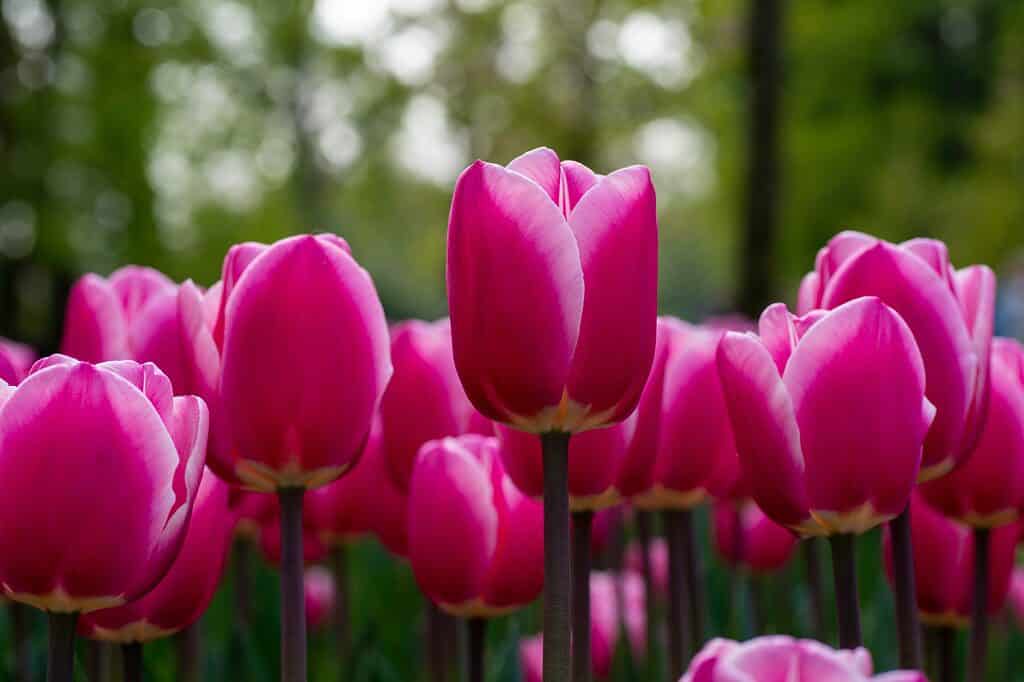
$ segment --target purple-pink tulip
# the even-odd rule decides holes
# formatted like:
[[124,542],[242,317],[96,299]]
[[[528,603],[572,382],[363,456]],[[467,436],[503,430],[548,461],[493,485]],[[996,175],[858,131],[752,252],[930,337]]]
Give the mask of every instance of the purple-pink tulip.
[[538,596],[543,586],[543,515],[541,505],[520,493],[505,473],[498,451],[498,439],[473,435],[427,442],[418,454],[410,482],[408,506],[408,543],[409,561],[418,584],[428,597],[448,612],[462,616],[491,616],[528,604]]
[[861,297],[829,311],[814,311],[802,317],[792,316],[781,303],[769,307],[759,319],[760,335],[727,333],[718,349],[718,365],[738,452],[755,501],[770,518],[805,535],[861,533],[902,513],[918,475],[924,438],[935,411],[924,395],[925,373],[921,355],[906,321],[876,297]]
[[313,630],[318,629],[326,624],[331,617],[337,596],[333,577],[329,571],[319,566],[315,566],[306,570],[304,577],[304,587],[305,607],[307,627]]
[[447,283],[456,368],[471,402],[484,416],[532,432],[575,432],[623,420],[635,409],[649,372],[654,351],[657,298],[657,222],[655,194],[648,169],[635,165],[601,177],[577,162],[562,162],[552,150],[540,147],[515,159],[507,167],[478,161],[464,171],[456,184],[448,226]]
[[787,636],[775,635],[760,637],[741,643],[730,640],[717,639],[710,641],[694,659],[680,682],[796,682],[918,682],[927,682],[926,676],[919,671],[896,671],[873,676],[872,658],[866,649],[835,650],[819,642],[811,640],[798,640]]
[[1015,340],[998,338],[993,341],[991,353],[988,414],[978,442],[969,459],[952,473],[922,485],[921,491],[926,500],[949,517],[975,527],[993,527],[1016,521],[1024,507],[1024,346]]
[[155,365],[121,361],[95,365],[62,356],[51,356],[36,363],[28,377],[15,388],[0,381],[0,582],[7,597],[53,612],[86,612],[123,605],[144,595],[164,576],[182,546],[203,468],[209,416],[202,400],[194,396],[174,396],[169,379]]
[[[651,569],[651,577],[654,588],[659,596],[664,596],[668,594],[669,584],[669,557],[667,543],[664,538],[653,538],[647,548]],[[643,571],[642,545],[634,542],[627,547],[624,562],[626,569],[641,575]]]
[[740,566],[756,573],[767,573],[779,570],[788,562],[796,547],[796,539],[791,531],[771,520],[751,501],[736,502],[721,500],[715,502],[713,516],[713,536],[715,547],[721,557],[731,566]]
[[91,638],[120,643],[138,642],[142,643],[169,636],[190,626],[200,618],[212,599],[220,581],[227,558],[235,515],[228,507],[228,486],[208,471],[203,475],[183,545],[168,572],[156,586],[140,598],[118,607],[91,612],[79,620],[79,632]]
[[28,373],[36,359],[36,354],[29,346],[6,339],[0,337],[0,379],[10,385],[17,385]]
[[1024,568],[1014,568],[1012,572],[1008,596],[1013,616],[1019,628],[1024,624]]
[[926,440],[920,474],[921,481],[937,478],[959,466],[971,452],[984,423],[987,398],[989,348],[993,333],[996,279],[989,267],[977,265],[955,270],[950,263],[945,244],[932,239],[915,239],[896,245],[862,233],[849,231],[838,234],[817,255],[815,270],[806,276],[801,284],[798,311],[803,314],[818,308],[831,309],[860,296],[877,296],[898,313],[911,328],[923,358],[927,379],[927,397],[937,410]]

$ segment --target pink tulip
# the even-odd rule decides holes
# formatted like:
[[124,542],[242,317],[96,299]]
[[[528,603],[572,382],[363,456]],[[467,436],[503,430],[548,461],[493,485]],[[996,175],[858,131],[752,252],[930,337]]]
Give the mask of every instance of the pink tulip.
[[0,337],[0,380],[10,385],[17,385],[28,373],[36,359],[36,353],[29,347]]
[[[182,324],[188,327],[196,375],[206,378],[220,376],[213,404],[216,431],[225,433],[225,442],[211,451],[211,462],[218,474],[264,492],[289,487],[311,488],[330,482],[351,468],[360,454],[391,371],[386,321],[370,276],[355,262],[343,240],[333,235],[302,235],[281,240],[271,245],[241,244],[233,247],[225,258],[219,316],[212,326],[208,324],[208,306],[195,296],[183,302]],[[222,334],[221,361],[214,350]]]
[[1024,622],[1024,568],[1014,568],[1012,572],[1009,591],[1008,595],[1011,609],[1019,628]]
[[[630,646],[634,656],[642,659],[645,654],[646,640],[646,621],[642,578],[628,571],[623,577],[596,571],[590,577],[591,662],[593,675],[598,679],[606,679],[611,671],[620,633],[620,614],[616,589],[621,590],[626,609],[623,615]],[[537,635],[520,641],[520,663],[526,682],[542,682],[543,636]]]
[[91,612],[79,619],[79,631],[89,637],[118,643],[145,642],[169,636],[190,626],[200,618],[212,599],[222,576],[227,557],[235,515],[228,507],[228,486],[207,471],[202,478],[192,515],[181,551],[162,580],[141,598],[118,607]]
[[169,379],[154,365],[122,361],[95,365],[56,355],[38,361],[27,378],[15,388],[0,381],[0,582],[8,597],[53,612],[87,612],[126,604],[148,592],[165,574],[182,546],[203,468],[209,415],[202,400],[194,396],[174,397]]
[[470,400],[484,416],[532,432],[576,432],[623,420],[635,409],[648,375],[654,350],[657,288],[657,226],[655,194],[648,169],[635,165],[601,177],[575,161],[561,162],[552,150],[540,147],[517,158],[506,167],[478,161],[461,174],[453,195],[448,232],[447,282],[456,368]]
[[900,316],[877,298],[865,297],[844,304],[831,311],[815,311],[802,317],[792,316],[781,303],[771,306],[760,316],[760,336],[730,332],[722,339],[718,352],[718,367],[743,468],[756,503],[773,520],[809,536],[863,532],[902,513],[918,475],[923,441],[935,410],[924,396],[925,370],[911,330]]
[[[669,573],[668,545],[664,538],[656,538],[651,540],[648,550],[651,567],[651,576],[653,585],[657,594],[663,596],[668,595]],[[643,562],[641,554],[641,545],[637,543],[631,543],[626,550],[624,565],[630,571],[642,574],[643,570]]]
[[[576,434],[569,442],[568,459],[570,508],[574,511],[593,511],[612,507],[622,500],[615,485],[635,428],[637,416],[631,416],[624,421],[614,425]],[[510,477],[523,493],[531,497],[540,498],[543,493],[543,463],[541,442],[535,435],[500,424],[496,428],[501,444],[500,451],[504,466]]]
[[990,362],[990,393],[988,415],[976,447],[968,460],[950,474],[922,485],[921,491],[928,502],[950,517],[976,527],[994,527],[1015,521],[1024,507],[1024,346],[1015,340],[998,338],[993,341]]
[[618,506],[601,510],[595,513],[592,520],[591,537],[591,553],[594,558],[602,556],[609,548],[611,544],[615,539],[616,534],[620,533],[623,522],[624,507]]
[[540,504],[522,495],[506,475],[499,456],[497,439],[475,435],[428,442],[421,448],[410,481],[408,508],[408,539],[409,561],[418,584],[427,596],[448,612],[462,616],[490,616],[525,605],[537,597],[543,587],[543,512]]
[[721,639],[715,639],[707,643],[704,648],[693,660],[680,682],[774,682],[783,680],[790,682],[927,682],[926,676],[919,671],[898,671],[872,676],[872,661],[869,652],[863,648],[848,650],[835,650],[819,642],[811,640],[799,640],[783,635],[757,637],[744,643]]
[[456,436],[468,431],[473,410],[459,382],[452,353],[450,326],[447,319],[432,323],[412,320],[395,325],[391,334],[391,357],[394,368],[394,374],[382,399],[380,413],[383,424],[383,447],[387,464],[400,489],[406,490],[416,454],[423,443],[448,436]]
[[319,566],[315,566],[306,570],[304,580],[305,609],[307,626],[311,629],[318,629],[326,624],[332,615],[336,598],[336,592],[333,578],[329,571]]
[[973,266],[954,271],[944,243],[929,239],[916,239],[897,245],[857,232],[840,232],[817,256],[815,271],[806,276],[801,285],[799,311],[802,315],[815,308],[831,309],[865,294],[879,297],[902,317],[911,328],[923,358],[927,379],[927,397],[936,407],[936,416],[926,439],[920,477],[922,481],[936,478],[959,466],[971,452],[984,422],[987,398],[989,348],[992,337],[996,287],[994,274],[986,266]]
[[379,417],[374,422],[364,453],[351,473],[334,482],[310,492],[307,501],[310,523],[317,528],[324,542],[331,545],[349,542],[371,533],[393,553],[399,556],[406,555],[407,500],[405,495],[398,487],[390,474],[381,444],[381,428]]
[[792,532],[768,518],[754,503],[749,501],[736,503],[724,500],[715,502],[713,517],[713,535],[715,546],[719,554],[729,565],[745,567],[756,573],[766,573],[780,570],[788,561],[796,548],[796,539]]
[[[928,624],[965,627],[971,618],[974,578],[974,534],[970,528],[948,519],[928,504],[920,493],[915,493],[911,500],[911,525],[916,587],[916,601],[922,621]],[[1021,530],[1016,523],[992,529],[990,539],[987,607],[990,615],[1002,610],[1009,588],[1016,546]],[[892,582],[892,551],[890,534],[887,528],[882,540],[887,575]]]

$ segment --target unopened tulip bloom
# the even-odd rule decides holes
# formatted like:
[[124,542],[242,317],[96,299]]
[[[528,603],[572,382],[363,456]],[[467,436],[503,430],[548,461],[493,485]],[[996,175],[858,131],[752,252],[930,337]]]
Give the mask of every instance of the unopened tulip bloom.
[[990,365],[990,394],[988,415],[976,447],[967,462],[948,475],[922,485],[921,492],[928,502],[949,517],[975,527],[993,527],[1016,521],[1024,504],[1024,346],[1012,339],[996,338],[992,345]]
[[926,395],[937,411],[925,442],[920,478],[923,482],[946,474],[969,456],[984,423],[987,397],[989,349],[993,332],[996,282],[991,269],[977,264],[957,271],[951,265],[946,247],[940,240],[915,239],[896,245],[859,232],[847,231],[837,235],[818,254],[814,271],[804,277],[800,290],[798,312],[804,314],[815,308],[831,309],[860,296],[878,296],[907,322],[919,346],[927,378]]
[[713,517],[713,536],[715,546],[720,556],[730,565],[744,567],[756,573],[769,573],[779,570],[787,563],[796,547],[796,538],[791,531],[771,520],[752,502],[715,501]]
[[539,595],[543,582],[542,510],[540,504],[522,494],[507,476],[498,453],[498,439],[472,435],[429,442],[420,449],[410,482],[408,505],[408,539],[409,561],[417,581],[424,593],[448,613],[465,617],[489,617],[526,605]]
[[[969,623],[972,613],[974,574],[974,538],[970,528],[945,517],[924,500],[920,493],[914,493],[911,504],[912,544],[915,558],[916,600],[922,621],[929,625],[955,627],[964,627]],[[988,614],[996,614],[1005,604],[1014,563],[1015,548],[1021,531],[1016,523],[992,530],[990,540],[986,606]],[[882,537],[887,574],[892,581],[892,553],[891,532]]]
[[182,548],[165,576],[154,588],[138,599],[118,607],[90,612],[80,619],[78,631],[91,638],[123,644],[133,642],[144,643],[169,636],[190,626],[203,614],[213,597],[222,576],[236,515],[228,507],[228,486],[208,471],[203,476]]
[[36,359],[35,352],[29,347],[23,344],[0,338],[0,379],[10,385],[17,385],[28,373]]
[[321,567],[315,566],[306,570],[304,580],[304,594],[305,598],[307,626],[311,629],[317,629],[323,626],[330,618],[333,611],[336,595],[333,579],[329,571]]
[[851,650],[835,650],[817,641],[795,639],[788,636],[777,635],[760,637],[741,643],[723,639],[712,640],[693,660],[680,682],[774,682],[784,680],[788,682],[921,682],[927,682],[925,675],[918,671],[898,671],[875,675],[871,674],[873,666],[869,652],[862,648]]
[[7,596],[51,613],[51,680],[71,680],[75,614],[123,605],[144,595],[164,576],[182,546],[203,467],[209,415],[202,400],[194,396],[174,397],[169,379],[154,365],[123,361],[94,365],[57,355],[39,361],[16,388],[0,381],[0,581]]
[[400,489],[406,490],[417,452],[424,442],[450,436],[457,436],[469,431],[471,417],[474,412],[459,381],[454,363],[449,322],[445,319],[431,323],[413,320],[400,323],[391,329],[391,357],[394,373],[383,396],[380,409],[382,425],[382,446],[389,469]]

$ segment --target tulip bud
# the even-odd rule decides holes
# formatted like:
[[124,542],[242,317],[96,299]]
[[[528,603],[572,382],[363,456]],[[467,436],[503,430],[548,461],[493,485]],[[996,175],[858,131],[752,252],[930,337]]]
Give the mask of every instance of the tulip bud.
[[792,532],[771,520],[751,501],[735,503],[730,501],[720,500],[714,503],[713,524],[713,537],[716,549],[725,562],[733,566],[742,566],[756,573],[767,573],[779,570],[787,563],[796,547],[796,539]]
[[336,599],[336,592],[333,578],[329,571],[321,567],[315,566],[306,570],[304,577],[304,586],[305,608],[307,626],[312,630],[318,629],[325,625],[331,617]]

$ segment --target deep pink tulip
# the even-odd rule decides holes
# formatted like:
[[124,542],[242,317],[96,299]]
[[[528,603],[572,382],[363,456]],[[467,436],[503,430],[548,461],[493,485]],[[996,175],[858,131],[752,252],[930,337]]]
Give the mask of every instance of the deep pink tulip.
[[478,161],[460,175],[453,195],[448,232],[447,283],[456,368],[471,402],[487,417],[531,432],[580,431],[623,420],[635,409],[650,369],[654,350],[657,288],[657,223],[655,193],[647,167],[631,166],[602,177],[574,161],[561,162],[552,150],[540,147],[515,159],[507,167]]
[[791,531],[771,520],[752,501],[736,502],[723,500],[714,502],[713,535],[715,546],[720,556],[731,566],[741,566],[757,573],[766,573],[780,570],[788,561],[796,548],[796,538]]
[[0,582],[9,598],[53,612],[85,612],[122,605],[148,592],[166,573],[182,545],[203,468],[209,413],[200,398],[173,395],[169,379],[155,365],[121,361],[95,365],[56,355],[40,360],[17,389],[0,381]]
[[798,640],[788,636],[773,635],[760,637],[741,643],[723,639],[715,639],[707,643],[704,648],[693,660],[680,682],[798,682],[927,682],[926,676],[921,671],[898,671],[872,676],[872,661],[869,652],[864,647],[851,650],[836,650],[814,640]]
[[448,612],[462,616],[492,616],[527,604],[538,596],[543,586],[543,511],[541,505],[520,493],[506,475],[497,451],[499,447],[497,439],[473,435],[428,442],[420,449],[410,482],[408,509],[408,541],[409,561],[418,584],[426,595]]
[[921,491],[928,502],[950,517],[976,527],[993,527],[1016,521],[1024,504],[1024,346],[1015,340],[996,338],[991,349],[988,415],[976,447],[968,460],[950,474],[922,485]]
[[310,522],[319,530],[322,540],[329,545],[351,542],[368,534],[373,535],[394,554],[404,557],[406,553],[407,497],[398,487],[390,474],[381,445],[381,428],[379,417],[374,422],[364,453],[351,473],[334,482],[310,492],[306,501]]
[[818,254],[814,271],[804,277],[800,290],[798,311],[802,314],[816,308],[830,309],[861,296],[877,296],[898,313],[911,328],[921,352],[927,376],[927,397],[936,407],[936,415],[925,442],[920,478],[923,482],[943,475],[964,461],[973,448],[984,421],[987,398],[989,348],[993,334],[996,281],[989,267],[977,265],[954,271],[944,243],[929,239],[915,239],[897,245],[854,231],[839,233]]
[[312,630],[318,629],[326,624],[330,619],[332,615],[336,598],[336,591],[333,577],[330,572],[320,566],[315,566],[306,570],[304,577],[304,586],[305,608],[307,627]]
[[190,626],[201,617],[215,594],[226,563],[235,515],[228,507],[228,486],[209,471],[203,475],[182,548],[165,576],[154,588],[139,599],[118,607],[91,612],[79,619],[79,631],[85,636],[118,643],[145,642],[169,636]]
[[[225,257],[218,319],[210,328],[208,306],[195,295],[181,304],[189,309],[180,316],[188,330],[197,376],[219,376],[219,386],[211,400],[216,431],[225,433],[224,442],[211,449],[211,464],[219,474],[258,490],[273,491],[280,487],[317,487],[337,478],[355,463],[366,440],[374,413],[391,373],[386,320],[369,274],[352,258],[344,241],[333,235],[299,235],[265,246],[251,243],[234,246]],[[221,338],[221,361],[215,351]]]
[[[622,499],[616,486],[617,477],[627,452],[637,420],[635,415],[619,423],[577,434],[569,441],[568,470],[568,486],[571,511],[595,511],[617,505]],[[535,435],[500,424],[496,428],[501,444],[500,451],[504,466],[510,477],[523,493],[531,497],[540,498],[543,493],[543,463],[541,442]]]
[[1024,568],[1014,568],[1012,572],[1008,597],[1013,615],[1019,627],[1024,626]]
[[474,411],[461,385],[454,365],[449,321],[445,319],[432,323],[410,320],[394,326],[391,331],[391,357],[394,373],[381,402],[380,413],[383,426],[383,447],[387,464],[400,489],[407,489],[415,457],[423,443],[448,436],[457,436],[470,430],[470,419]]
[[[654,588],[659,596],[666,596],[668,592],[669,574],[667,541],[663,538],[653,538],[648,547],[649,558],[651,566],[651,576]],[[628,570],[642,575],[643,569],[643,563],[640,544],[634,542],[627,547],[624,564]]]
[[0,337],[0,379],[10,385],[17,385],[28,373],[36,359],[36,354],[29,346],[6,339]]
[[759,322],[760,336],[730,332],[721,341],[718,352],[718,367],[743,469],[756,503],[774,521],[807,535],[861,533],[902,513],[918,475],[924,438],[935,410],[924,396],[925,376],[921,356],[909,327],[898,314],[877,298],[864,296],[829,311],[816,311],[797,318],[779,303],[765,310]]
[[[646,619],[642,579],[631,571],[619,576],[602,572],[593,572],[590,577],[590,609],[592,673],[596,679],[606,679],[611,671],[620,633],[620,611],[616,589],[621,590],[626,612],[622,614],[633,656],[642,660],[646,652]],[[537,635],[520,641],[520,663],[526,682],[542,682],[543,646],[543,635]]]
[[596,558],[602,556],[608,550],[616,535],[621,532],[625,510],[621,505],[597,511],[592,518],[591,539],[592,557]]
[[[928,624],[966,627],[971,617],[974,576],[974,534],[970,528],[947,518],[928,504],[918,492],[911,499],[911,528],[915,570],[916,600],[922,621]],[[991,530],[987,603],[989,614],[994,614],[1002,609],[1009,589],[1016,545],[1020,535],[1020,528],[1016,523]],[[886,528],[883,538],[884,561],[888,578],[892,582],[892,553],[890,532]]]

